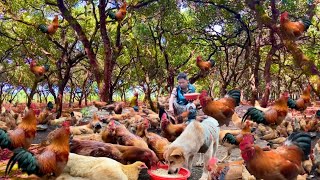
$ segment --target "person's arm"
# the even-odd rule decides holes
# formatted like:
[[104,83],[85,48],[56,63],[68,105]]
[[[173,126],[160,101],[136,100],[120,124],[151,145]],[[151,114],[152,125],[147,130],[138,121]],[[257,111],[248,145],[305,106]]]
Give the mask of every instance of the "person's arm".
[[173,104],[176,99],[176,92],[177,94],[176,89],[175,87],[172,91],[169,101],[169,111],[172,111],[172,113],[174,109],[173,108]]

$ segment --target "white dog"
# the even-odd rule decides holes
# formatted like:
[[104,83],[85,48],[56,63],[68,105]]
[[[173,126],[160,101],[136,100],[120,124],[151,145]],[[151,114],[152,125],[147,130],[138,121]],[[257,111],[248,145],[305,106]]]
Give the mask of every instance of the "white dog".
[[187,168],[191,171],[192,169],[192,165],[194,156],[198,153],[204,153],[203,163],[204,163],[202,176],[201,176],[200,180],[208,180],[208,172],[206,168],[210,159],[216,154],[218,147],[219,137],[219,133],[220,129],[217,120],[211,117],[208,117],[200,123],[199,121],[192,121],[178,138],[168,146],[164,154],[164,157],[167,162],[169,166],[168,173],[171,174],[176,174],[183,166]]

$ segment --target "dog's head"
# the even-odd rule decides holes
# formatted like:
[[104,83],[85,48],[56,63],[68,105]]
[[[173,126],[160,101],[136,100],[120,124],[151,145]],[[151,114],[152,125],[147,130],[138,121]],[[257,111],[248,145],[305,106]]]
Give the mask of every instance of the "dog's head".
[[165,159],[169,167],[168,170],[168,174],[176,174],[178,173],[180,169],[185,163],[185,158],[184,154],[183,149],[178,147],[173,147],[175,148],[170,148],[165,151],[164,156]]

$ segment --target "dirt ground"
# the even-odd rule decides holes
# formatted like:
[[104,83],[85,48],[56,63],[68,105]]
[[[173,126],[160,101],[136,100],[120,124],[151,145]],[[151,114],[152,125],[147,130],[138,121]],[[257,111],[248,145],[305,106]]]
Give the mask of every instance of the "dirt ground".
[[[45,131],[38,131],[37,134],[36,139],[32,142],[35,143],[39,143],[44,140],[49,132],[55,129],[55,127],[49,126],[49,128]],[[191,177],[187,179],[192,180],[197,180],[201,177],[202,173],[202,167],[196,167],[194,166],[192,170]],[[230,161],[241,160],[240,151],[237,147],[231,151],[231,156],[229,160],[227,161]],[[226,154],[226,152],[227,148],[223,146],[219,146],[217,154],[217,159],[222,159]],[[239,106],[236,110],[237,113],[241,118],[243,115],[250,106]],[[148,174],[147,175],[147,170],[144,170],[140,172],[139,180],[150,180],[150,178]],[[262,147],[266,146],[267,142],[262,140],[257,140],[257,144]],[[232,123],[229,127],[223,126],[222,125],[221,130],[228,129],[236,129],[234,125]],[[104,115],[107,113],[99,110],[98,115]],[[318,133],[316,138],[313,142],[317,142],[315,141],[320,138],[320,133]],[[320,178],[318,177],[313,177],[315,178],[310,178],[308,179],[316,180],[316,179],[320,180]],[[197,162],[197,157],[196,155],[194,162]],[[314,174],[315,172],[311,173]],[[94,112],[94,110],[91,111]]]

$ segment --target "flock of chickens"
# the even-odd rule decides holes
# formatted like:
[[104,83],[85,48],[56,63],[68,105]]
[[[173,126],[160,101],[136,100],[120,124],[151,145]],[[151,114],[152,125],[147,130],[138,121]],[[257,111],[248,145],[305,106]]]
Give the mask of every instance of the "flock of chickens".
[[[104,102],[92,102],[99,111],[109,111],[108,115],[100,116],[95,113],[90,121],[84,122],[80,112],[72,111],[63,113],[63,117],[56,120],[50,104],[36,115],[35,110],[26,108],[24,112],[20,112],[23,116],[13,110],[3,108],[0,121],[0,145],[3,153],[8,150],[10,158],[4,173],[9,176],[12,169],[16,170],[15,163],[24,172],[45,178],[67,179],[73,177],[80,177],[86,179],[99,179],[106,176],[113,177],[110,179],[138,179],[140,169],[154,167],[161,163],[165,163],[163,156],[166,147],[178,137],[186,129],[189,112],[188,110],[176,117],[166,114],[167,98],[158,98],[159,114],[141,106],[137,113],[123,102],[117,102],[109,105]],[[300,132],[320,132],[320,111],[312,111],[314,115],[306,117],[296,115],[291,117],[288,106],[296,109],[291,112],[298,114],[306,110],[311,105],[310,96],[310,87],[308,86],[297,100],[289,99],[288,94],[284,93],[270,106],[266,108],[260,107],[258,101],[255,106],[248,109],[241,120],[234,109],[240,105],[240,90],[231,90],[222,99],[214,100],[204,90],[194,103],[200,108],[197,118],[200,122],[207,115],[215,118],[222,124],[228,125],[233,124],[238,129],[232,130],[221,130],[219,144],[228,148],[227,156],[220,160],[213,158],[207,168],[211,173],[210,179],[294,179],[301,175],[305,174],[304,179],[314,168],[320,174],[320,140],[315,146],[311,147],[312,137],[307,133]],[[30,144],[36,136],[37,124],[48,124],[59,127],[48,134],[46,140],[39,144]],[[243,160],[227,162],[231,149],[240,147]],[[254,144],[254,141],[259,139],[266,140],[269,146],[262,148]],[[182,123],[177,124],[175,119],[180,119]]]

